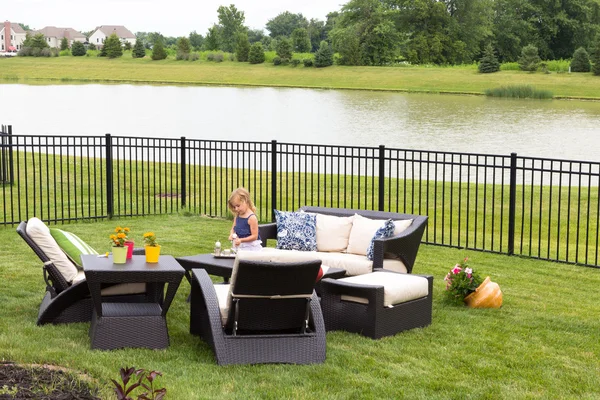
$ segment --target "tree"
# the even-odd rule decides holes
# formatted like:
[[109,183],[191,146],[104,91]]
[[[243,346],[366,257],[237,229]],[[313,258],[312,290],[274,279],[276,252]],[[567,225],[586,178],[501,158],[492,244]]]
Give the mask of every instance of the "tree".
[[249,51],[248,60],[250,64],[256,64],[263,63],[265,60],[265,56],[263,47],[261,42],[256,42],[251,45]]
[[312,47],[310,39],[308,33],[307,29],[303,28],[297,28],[292,32],[291,39],[293,46],[295,52],[305,53],[310,52]]
[[158,39],[154,44],[151,56],[152,60],[161,60],[166,59],[167,55],[166,51],[163,44],[162,40]]
[[40,49],[49,48],[49,46],[43,34],[41,33],[31,36],[27,33],[26,38],[23,43],[23,47],[27,47]]
[[308,35],[310,39],[311,45],[311,52],[315,52],[319,47],[321,41],[327,39],[327,34],[325,22],[315,19],[311,19],[307,29]]
[[342,11],[330,33],[335,50],[339,52],[341,56],[347,60],[358,60],[355,56],[341,54],[345,46],[345,41],[351,39],[351,35],[357,36],[360,50],[360,62],[351,65],[382,65],[390,62],[394,59],[397,45],[400,41],[400,37],[394,21],[390,7],[379,0],[351,0],[342,7]]
[[133,48],[132,55],[133,58],[141,58],[145,57],[146,54],[143,40],[137,38],[135,44]]
[[572,72],[590,72],[591,69],[589,55],[587,51],[583,47],[579,47],[574,53],[570,66]]
[[200,50],[202,47],[204,41],[204,37],[200,34],[196,33],[196,31],[192,31],[189,35],[189,38],[190,44],[194,50]]
[[247,62],[249,57],[250,44],[249,42],[247,33],[245,31],[237,32],[236,52],[235,50],[236,57],[238,62]]
[[188,56],[191,51],[191,46],[190,41],[188,38],[184,37],[180,37],[177,42],[177,52]]
[[209,27],[204,43],[204,48],[207,50],[211,51],[218,50],[219,48],[219,41],[220,43],[219,34],[219,28],[217,25],[213,25],[210,29]]
[[252,44],[256,42],[260,42],[264,39],[263,38],[267,37],[262,29],[249,29],[247,33],[250,44]]
[[121,42],[119,38],[116,33],[112,33],[105,41],[102,50],[101,54],[109,58],[114,58],[121,57],[123,53]]
[[285,12],[281,13],[274,18],[268,21],[265,26],[272,38],[280,37],[281,36],[290,37],[295,28],[308,28],[308,22],[306,19],[301,13],[293,14],[286,10]]
[[217,9],[219,24],[222,28],[220,39],[220,48],[225,51],[230,52],[235,52],[237,33],[245,29],[244,24],[245,19],[244,12],[237,10],[236,6],[232,4],[228,7],[221,6]]
[[129,41],[125,41],[123,45],[123,49],[128,51],[132,49],[132,46],[130,42]]
[[597,76],[600,75],[600,36],[599,34],[596,38],[595,42],[595,46],[592,52],[591,63],[592,61],[592,70],[593,74]]
[[496,72],[500,70],[500,64],[498,60],[495,55],[494,50],[491,44],[488,44],[485,49],[482,57],[478,66],[479,72],[484,73],[491,73]]
[[61,40],[60,49],[61,51],[68,50],[69,48],[69,42],[67,38],[65,37],[64,36]]
[[319,48],[315,54],[315,59],[314,64],[317,68],[330,66],[333,65],[333,51],[329,45],[326,41],[322,41]]
[[90,43],[88,47],[89,50],[97,50],[97,48],[95,44],[94,43]]
[[276,49],[276,53],[281,59],[285,59],[289,60],[292,58],[293,48],[292,44],[290,39],[282,37],[283,38],[278,39],[278,41]]
[[87,51],[83,43],[78,41],[74,41],[72,45],[71,52],[73,56],[83,56],[87,54]]
[[526,46],[522,49],[521,56],[518,60],[519,65],[521,70],[526,71],[535,72],[537,69],[541,60],[538,54],[538,48],[530,44]]

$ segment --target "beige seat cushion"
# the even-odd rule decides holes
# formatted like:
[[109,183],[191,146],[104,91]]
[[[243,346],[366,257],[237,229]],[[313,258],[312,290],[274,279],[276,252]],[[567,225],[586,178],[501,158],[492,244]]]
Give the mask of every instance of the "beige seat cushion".
[[[142,294],[146,292],[146,283],[125,283],[111,286],[101,290],[101,295],[104,296],[125,295]],[[85,280],[85,275],[84,271],[79,271],[77,275],[73,280],[73,284]]]
[[26,228],[26,233],[40,248],[52,262],[67,282],[73,282],[73,280],[77,275],[78,271],[75,265],[70,261],[66,255],[61,249],[55,239],[51,236],[50,231],[43,221],[35,217],[33,217],[28,220]]
[[228,298],[230,291],[230,284],[215,284],[214,286],[216,294],[222,321],[222,325],[225,326],[227,321],[229,310],[230,302],[228,302]]
[[[383,306],[391,306],[427,296],[429,294],[428,285],[428,280],[423,277],[406,274],[400,274],[389,272],[374,272],[368,274],[339,279],[340,281],[368,286],[384,286],[384,302]],[[368,299],[359,297],[342,295],[342,300],[368,304]]]
[[348,244],[350,232],[352,228],[353,216],[347,217],[340,217],[321,214],[316,214],[316,229],[317,251],[330,252],[341,252],[346,250]]
[[373,262],[365,257],[361,255],[342,253],[335,253],[319,252],[315,254],[322,262],[324,264],[330,267],[346,269],[346,276],[351,276],[365,274],[372,272],[372,266]]
[[[347,249],[347,253],[357,254],[366,256],[367,250],[377,230],[384,225],[385,220],[371,219],[355,214],[354,216],[352,228],[350,232],[349,241]],[[402,220],[394,221],[395,226],[394,235],[398,235],[412,224],[412,219]]]

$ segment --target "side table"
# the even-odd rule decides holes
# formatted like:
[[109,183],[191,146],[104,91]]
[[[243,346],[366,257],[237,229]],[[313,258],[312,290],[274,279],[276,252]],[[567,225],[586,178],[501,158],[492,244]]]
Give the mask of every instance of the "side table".
[[[89,333],[91,344],[91,348],[107,350],[126,347],[143,347],[157,349],[169,347],[169,339],[166,319],[166,315],[184,274],[184,270],[172,256],[161,255],[157,264],[150,264],[145,262],[145,256],[135,255],[124,264],[113,264],[112,256],[99,258],[95,255],[83,255],[81,259],[94,307]],[[147,290],[158,293],[153,302],[141,303],[110,303],[102,301],[101,288],[103,284],[112,283],[139,283],[147,283]],[[161,302],[165,284],[167,287],[166,294]]]

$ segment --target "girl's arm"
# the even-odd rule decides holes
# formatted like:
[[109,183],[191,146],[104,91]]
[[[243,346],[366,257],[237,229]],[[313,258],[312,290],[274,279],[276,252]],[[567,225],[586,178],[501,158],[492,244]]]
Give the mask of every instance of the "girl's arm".
[[233,240],[233,236],[235,233],[235,231],[236,219],[238,217],[234,217],[232,228],[231,227],[230,234],[228,240],[231,241]]

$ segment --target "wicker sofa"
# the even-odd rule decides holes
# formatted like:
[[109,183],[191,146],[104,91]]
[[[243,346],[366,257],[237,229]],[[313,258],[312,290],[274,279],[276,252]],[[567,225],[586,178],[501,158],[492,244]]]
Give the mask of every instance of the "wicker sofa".
[[[364,210],[303,206],[298,211],[316,214],[317,250],[314,254],[324,265],[346,269],[347,276],[361,275],[380,269],[384,269],[397,272],[408,273],[412,272],[415,261],[424,231],[427,225],[428,216]],[[402,225],[401,231],[391,237],[373,240],[373,260],[368,260],[366,256],[365,239],[370,242],[377,225],[381,225],[388,218]],[[265,248],[270,240],[277,240],[277,223],[259,225],[259,233]],[[331,235],[343,236],[348,232],[346,247],[342,244],[331,245]],[[269,251],[294,252],[294,250],[269,249]],[[355,232],[354,229],[363,229],[365,232]]]

